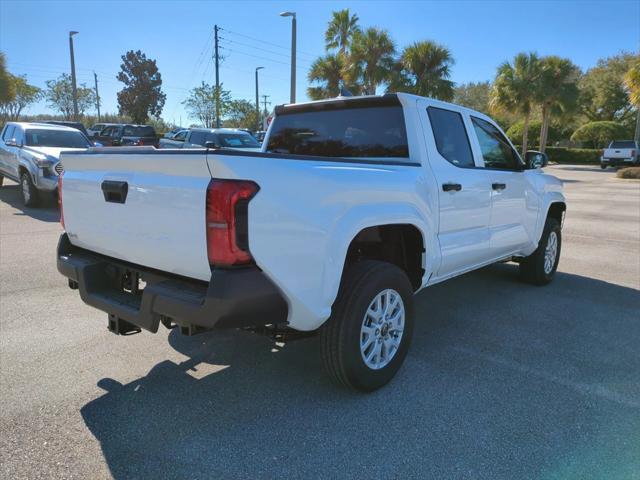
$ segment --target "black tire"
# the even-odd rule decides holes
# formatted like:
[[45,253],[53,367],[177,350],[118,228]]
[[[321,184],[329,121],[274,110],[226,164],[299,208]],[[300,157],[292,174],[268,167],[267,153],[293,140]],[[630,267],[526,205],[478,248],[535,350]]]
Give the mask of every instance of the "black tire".
[[[529,256],[524,258],[520,263],[520,275],[522,280],[528,283],[540,286],[548,284],[552,281],[558,266],[561,252],[561,227],[559,222],[553,218],[547,218],[543,232],[537,249]],[[545,256],[550,236],[555,233],[557,244],[555,259],[550,270],[545,270]]]
[[[413,331],[413,289],[407,276],[401,269],[389,263],[370,260],[365,260],[354,264],[345,271],[337,298],[332,309],[332,314],[321,330],[321,350],[325,370],[334,383],[356,390],[367,392],[373,391],[387,384],[394,376],[402,365],[409,348]],[[387,365],[375,370],[366,365],[361,352],[360,343],[361,331],[367,310],[375,298],[386,289],[391,289],[398,293],[403,303],[405,315],[404,325],[399,344]],[[374,349],[376,340],[373,341]]]
[[2,175],[0,175],[0,186],[4,185],[3,184],[4,176]]
[[602,164],[600,165],[602,170],[604,170],[608,167],[606,165]]
[[26,207],[34,207],[38,205],[39,201],[38,192],[33,183],[30,174],[26,172],[22,172],[20,179],[20,189],[22,196],[23,202]]

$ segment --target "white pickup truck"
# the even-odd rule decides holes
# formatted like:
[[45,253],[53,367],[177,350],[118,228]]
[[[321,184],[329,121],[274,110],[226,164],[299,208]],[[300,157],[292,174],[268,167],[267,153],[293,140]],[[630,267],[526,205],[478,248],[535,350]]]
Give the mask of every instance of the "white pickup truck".
[[217,328],[252,328],[256,331],[319,332],[325,368],[335,382],[367,392],[386,384],[401,366],[410,344],[414,323],[413,294],[428,286],[498,261],[518,261],[523,279],[538,286],[551,282],[559,261],[565,203],[561,181],[541,171],[546,159],[542,153],[529,152],[524,163],[500,128],[487,116],[463,107],[406,94],[389,94],[382,96],[343,98],[278,107],[261,152],[208,149],[157,150],[152,147],[98,148],[63,154],[64,175],[60,177],[61,219],[66,231],[58,242],[57,267],[85,302],[108,313],[108,328],[119,335],[177,325],[186,334]]
[[604,149],[601,159],[601,168],[605,169],[609,166],[637,166],[640,162],[640,149],[637,142],[632,140],[615,140],[610,143],[608,148]]

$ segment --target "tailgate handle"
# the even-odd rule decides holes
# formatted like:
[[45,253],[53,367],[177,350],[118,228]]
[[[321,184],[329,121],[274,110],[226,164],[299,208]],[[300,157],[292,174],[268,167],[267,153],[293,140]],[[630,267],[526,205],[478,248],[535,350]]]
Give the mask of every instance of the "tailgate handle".
[[104,180],[101,186],[104,196],[106,202],[117,203],[125,204],[128,191],[128,183],[125,181],[118,181]]

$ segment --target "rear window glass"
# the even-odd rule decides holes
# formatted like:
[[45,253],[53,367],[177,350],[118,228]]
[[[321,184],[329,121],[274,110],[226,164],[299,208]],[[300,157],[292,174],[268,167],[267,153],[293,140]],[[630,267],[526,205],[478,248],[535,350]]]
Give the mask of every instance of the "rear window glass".
[[125,126],[123,132],[123,136],[147,137],[155,136],[155,132],[153,127],[147,126]]
[[375,106],[371,107],[349,108],[303,112],[284,113],[276,116],[269,138],[267,151],[277,153],[335,157],[363,157],[408,158],[409,154],[404,117],[401,106]]
[[614,148],[629,149],[636,148],[635,142],[631,141],[613,141],[610,148]]

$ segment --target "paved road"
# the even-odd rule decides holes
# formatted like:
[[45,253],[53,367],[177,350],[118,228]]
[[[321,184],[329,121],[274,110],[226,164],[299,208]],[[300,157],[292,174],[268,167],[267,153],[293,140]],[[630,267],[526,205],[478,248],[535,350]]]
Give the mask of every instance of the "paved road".
[[565,180],[570,204],[564,232],[563,256],[555,283],[545,289],[526,286],[517,282],[515,264],[496,265],[428,289],[417,297],[418,320],[412,350],[398,378],[386,388],[367,396],[336,389],[321,375],[317,339],[308,339],[277,348],[265,338],[235,331],[184,338],[175,332],[117,337],[106,331],[106,315],[83,305],[54,269],[54,249],[60,231],[55,208],[23,210],[14,183],[0,188],[0,478],[36,478],[440,478],[639,479],[640,470],[640,182],[615,180],[612,172],[586,167],[562,166],[548,169]]

